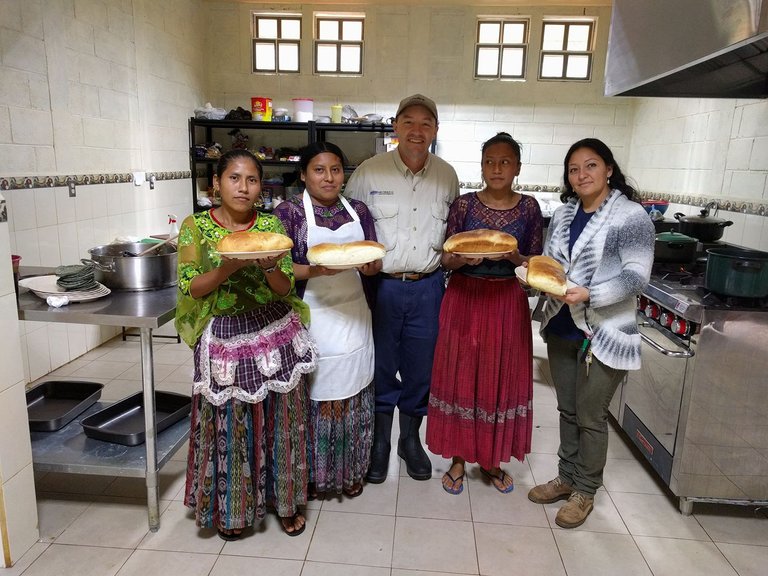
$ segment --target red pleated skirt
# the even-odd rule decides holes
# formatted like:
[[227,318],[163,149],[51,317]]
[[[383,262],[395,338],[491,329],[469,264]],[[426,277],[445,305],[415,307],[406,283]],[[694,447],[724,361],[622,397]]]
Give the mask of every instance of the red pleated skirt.
[[439,334],[435,350],[427,419],[426,442],[431,451],[446,458],[457,456],[488,469],[496,467],[514,457],[521,461],[531,448],[532,422],[532,341],[530,313],[527,297],[516,279],[490,280],[454,274],[450,279],[441,307]]

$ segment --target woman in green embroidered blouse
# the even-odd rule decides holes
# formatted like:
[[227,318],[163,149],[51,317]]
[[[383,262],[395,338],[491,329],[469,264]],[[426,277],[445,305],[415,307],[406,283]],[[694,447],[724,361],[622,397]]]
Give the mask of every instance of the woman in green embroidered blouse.
[[183,340],[194,349],[193,403],[185,496],[185,504],[195,510],[197,526],[217,528],[220,537],[226,540],[238,539],[244,528],[258,523],[265,515],[265,504],[273,505],[281,519],[283,530],[293,537],[304,531],[305,519],[297,508],[306,504],[307,476],[307,413],[309,401],[305,375],[315,368],[315,348],[302,321],[308,318],[306,306],[295,295],[292,262],[289,254],[244,260],[225,258],[215,250],[219,240],[231,232],[246,230],[286,233],[277,217],[259,212],[253,207],[261,192],[262,166],[247,150],[233,150],[220,157],[213,185],[221,194],[221,206],[188,216],[181,225],[178,256],[179,280],[176,327]]

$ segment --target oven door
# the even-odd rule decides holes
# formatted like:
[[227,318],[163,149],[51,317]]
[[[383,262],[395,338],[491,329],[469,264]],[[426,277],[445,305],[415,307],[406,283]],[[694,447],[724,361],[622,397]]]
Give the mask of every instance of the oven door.
[[686,374],[693,366],[689,360],[695,355],[690,343],[676,337],[662,328],[651,323],[642,315],[638,313],[638,326],[642,340],[642,365],[640,370],[629,372],[623,392],[624,413],[622,419],[622,426],[637,446],[668,484],[671,476],[671,469]]

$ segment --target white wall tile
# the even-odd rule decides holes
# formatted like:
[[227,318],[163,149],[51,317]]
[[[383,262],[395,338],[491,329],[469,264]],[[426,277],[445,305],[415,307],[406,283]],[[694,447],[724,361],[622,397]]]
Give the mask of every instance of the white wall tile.
[[55,203],[57,215],[57,220],[59,224],[71,223],[76,221],[76,198],[69,197],[69,191],[67,187],[56,187],[54,189]]
[[748,169],[756,171],[768,171],[768,137],[763,137],[754,139],[754,144],[751,151],[751,155],[749,159],[749,164]]
[[[8,222],[0,222],[0,297],[8,295],[12,295],[15,297],[11,260],[10,234]],[[0,195],[0,200],[2,199],[2,195]],[[1,362],[0,366],[4,366]],[[15,317],[15,313],[12,315]]]
[[49,111],[43,111],[19,108],[11,108],[10,113],[12,138],[15,144],[46,145],[53,145],[53,132],[51,115]]
[[85,256],[81,251],[78,236],[78,228],[77,223],[72,223],[62,224],[57,227],[58,239],[58,251],[61,264],[67,265],[80,263],[80,259]]
[[26,230],[30,230],[37,227],[37,217],[34,191],[25,189],[9,191],[5,193],[9,203],[8,209],[9,217],[13,222],[13,227],[15,231]]
[[752,153],[752,149],[754,142],[754,138],[740,138],[731,140],[728,149],[726,167],[731,170],[748,170]]
[[2,496],[5,502],[6,515],[8,522],[8,535],[12,563],[18,560],[39,538],[37,509],[35,495],[35,483],[31,463],[10,479],[6,479],[3,485]]
[[50,323],[48,327],[49,352],[50,360],[50,369],[53,370],[62,366],[67,363],[72,359],[69,354],[68,334],[67,325],[63,323]]
[[745,171],[734,171],[731,182],[729,197],[738,198],[755,199],[759,200],[763,198],[763,193],[766,183],[766,178],[768,175],[768,171],[763,171],[759,172],[753,171],[749,172]]
[[33,381],[45,375],[51,371],[50,355],[47,325],[42,328],[26,334],[26,339],[30,378]]
[[761,237],[764,223],[768,218],[761,216],[747,214],[745,218],[743,226],[743,232],[741,240],[741,244],[744,246],[756,249],[761,249]]
[[40,265],[54,267],[62,264],[59,248],[60,239],[58,226],[54,226],[42,227],[37,229],[40,254]]
[[4,342],[0,349],[0,365],[2,369],[0,373],[0,390],[4,390],[17,383],[24,380],[23,364],[22,360],[20,339],[21,335],[19,325],[15,292],[12,287],[10,292],[0,297],[0,323],[3,327]]
[[40,256],[40,249],[37,229],[19,230],[18,229],[14,232],[16,243],[16,253],[22,256],[24,265],[31,266],[39,266],[41,261]]
[[68,347],[70,359],[75,359],[84,354],[88,351],[86,337],[85,325],[79,324],[65,324],[67,331],[67,335]]
[[36,216],[36,227],[43,227],[57,224],[56,206],[54,192],[53,188],[42,188],[29,191],[33,198]]
[[13,385],[0,392],[0,478],[6,479],[11,478],[17,474],[25,467],[31,464],[32,460],[30,439],[29,435],[24,433],[28,429],[29,425],[26,407],[25,386],[23,380],[19,380]]
[[3,55],[3,63],[4,65],[17,70],[22,70],[39,74],[45,74],[47,70],[45,50],[45,44],[42,39],[31,36],[25,33],[21,33],[11,30],[5,29],[0,37],[0,50]]

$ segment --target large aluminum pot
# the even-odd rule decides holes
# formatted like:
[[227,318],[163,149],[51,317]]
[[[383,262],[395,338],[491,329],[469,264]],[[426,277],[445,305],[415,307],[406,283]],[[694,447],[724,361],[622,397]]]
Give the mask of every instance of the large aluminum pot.
[[89,250],[92,259],[96,264],[95,279],[113,290],[140,291],[159,289],[177,284],[177,254],[176,247],[172,244],[165,244],[149,254],[138,257],[125,256],[124,252],[138,253],[148,248],[150,244],[142,243],[116,243],[96,247]]
[[707,250],[708,256],[705,275],[705,289],[727,296],[754,298],[763,298],[768,296],[768,253],[744,248],[730,247],[718,247]]

